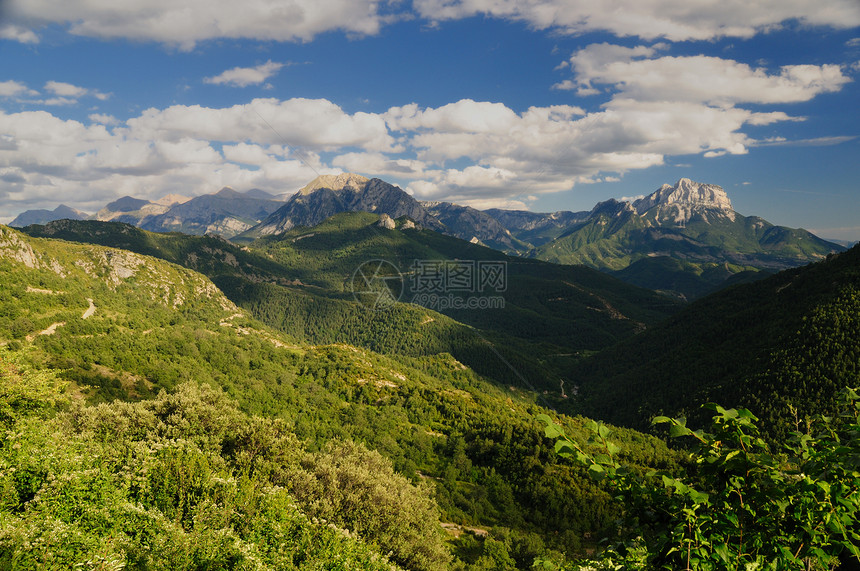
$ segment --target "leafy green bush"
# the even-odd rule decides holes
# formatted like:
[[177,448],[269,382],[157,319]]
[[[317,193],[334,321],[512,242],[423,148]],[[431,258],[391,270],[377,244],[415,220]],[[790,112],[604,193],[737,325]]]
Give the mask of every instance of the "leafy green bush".
[[[4,412],[5,436],[0,442],[0,568],[5,570],[126,569],[180,571],[204,570],[333,569],[379,571],[396,569],[380,551],[357,535],[306,517],[286,488],[272,484],[302,452],[294,435],[286,433],[283,423],[244,415],[222,392],[206,386],[182,385],[173,393],[162,392],[156,399],[132,404],[120,402],[89,407],[77,403],[65,414],[57,408],[68,406],[55,372],[26,368],[24,354],[0,350],[0,411]],[[401,507],[395,500],[387,506],[397,514]]]
[[390,461],[379,454],[351,441],[331,442],[321,454],[308,455],[302,463],[302,470],[293,475],[292,490],[310,514],[345,527],[371,543],[379,545],[383,552],[390,552],[392,559],[410,569],[431,571],[447,569],[450,557],[444,545],[441,529],[438,525],[439,512],[428,487],[414,487],[407,479],[395,473]]
[[728,569],[823,570],[839,563],[840,558],[860,558],[860,395],[848,389],[840,417],[818,417],[806,432],[798,431],[776,452],[759,436],[755,415],[744,409],[725,409],[717,405],[707,405],[714,412],[712,433],[687,428],[685,419],[654,418],[656,424],[669,424],[671,437],[693,439],[687,470],[681,474],[653,471],[641,474],[617,462],[618,447],[609,440],[609,428],[601,423],[592,423],[590,445],[599,450],[595,452],[565,435],[564,429],[545,415],[540,415],[547,436],[556,439],[555,452],[586,467],[594,479],[603,481],[616,493],[625,512],[618,539],[605,553],[605,564],[613,561],[648,569],[686,569],[706,571]]

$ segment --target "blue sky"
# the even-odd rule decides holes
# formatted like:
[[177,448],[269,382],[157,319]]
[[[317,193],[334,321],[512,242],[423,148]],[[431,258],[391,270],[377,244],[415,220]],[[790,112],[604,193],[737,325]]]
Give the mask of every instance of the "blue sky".
[[737,211],[783,225],[808,228],[827,238],[860,240],[860,4],[855,0],[602,0],[424,0],[381,2],[366,0],[124,0],[0,0],[0,221],[7,222],[22,210],[66,204],[91,213],[123,194],[154,200],[170,193],[192,196],[214,192],[227,185],[240,190],[260,188],[276,194],[293,192],[318,175],[349,170],[398,184],[422,200],[449,200],[478,207],[522,208],[537,211],[586,210],[602,199],[640,196],[683,177],[724,186]]

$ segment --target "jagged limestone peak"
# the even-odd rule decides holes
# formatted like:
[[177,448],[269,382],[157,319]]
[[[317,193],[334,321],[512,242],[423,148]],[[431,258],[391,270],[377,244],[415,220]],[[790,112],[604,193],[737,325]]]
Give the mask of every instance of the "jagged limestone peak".
[[320,188],[325,188],[337,191],[349,188],[357,191],[361,190],[366,186],[370,179],[361,175],[350,173],[342,173],[335,175],[320,175],[299,191],[300,194],[307,195]]
[[649,195],[634,202],[633,206],[640,215],[656,206],[680,205],[686,207],[701,207],[722,210],[730,214],[734,212],[730,201],[724,189],[717,185],[696,182],[686,178],[682,178],[673,186],[666,184],[662,185],[660,189]]

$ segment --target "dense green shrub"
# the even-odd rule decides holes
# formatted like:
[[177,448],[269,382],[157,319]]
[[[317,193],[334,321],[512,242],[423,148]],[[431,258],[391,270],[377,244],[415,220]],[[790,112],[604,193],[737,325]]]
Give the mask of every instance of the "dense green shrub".
[[623,505],[624,522],[615,544],[605,552],[604,565],[617,564],[644,569],[711,571],[731,569],[770,569],[776,571],[803,571],[832,569],[842,559],[860,560],[860,395],[848,388],[839,417],[819,417],[804,431],[795,431],[789,441],[774,450],[760,435],[755,415],[744,409],[725,409],[715,404],[706,407],[714,413],[711,433],[687,428],[685,419],[655,417],[654,423],[670,425],[669,436],[693,440],[686,471],[679,473],[652,471],[642,474],[617,462],[618,447],[608,439],[610,431],[603,423],[593,423],[591,443],[599,448],[594,453],[568,435],[546,415],[539,417],[546,425],[546,436],[556,439],[555,452],[585,466],[594,479],[605,481]]
[[[308,518],[287,489],[272,482],[284,479],[291,462],[306,454],[281,422],[246,416],[222,392],[206,386],[182,385],[173,393],[164,392],[154,399],[133,404],[120,402],[87,407],[77,403],[66,413],[60,409],[69,405],[61,390],[63,384],[53,372],[28,368],[23,354],[0,350],[0,411],[4,412],[5,438],[0,441],[0,568],[14,570],[82,568],[104,570],[299,569],[390,570],[394,567],[374,545],[378,542],[366,528],[355,533]],[[396,513],[410,513],[410,493],[426,500],[427,514],[438,515],[426,494],[402,479],[394,481],[401,494],[387,505]],[[380,482],[395,474],[389,469],[373,475]],[[438,519],[423,522],[427,530],[438,528]],[[395,530],[388,530],[387,542],[394,542]]]

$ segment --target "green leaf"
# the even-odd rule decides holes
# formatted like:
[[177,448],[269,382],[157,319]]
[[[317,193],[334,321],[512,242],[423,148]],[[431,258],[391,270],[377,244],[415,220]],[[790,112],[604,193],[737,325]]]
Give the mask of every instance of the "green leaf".
[[669,436],[673,438],[691,435],[692,431],[685,426],[678,424],[676,424],[671,427],[669,432]]
[[577,451],[575,447],[569,442],[561,439],[556,441],[554,448],[557,454],[569,456],[575,454]]
[[538,420],[545,421],[539,417],[545,417],[546,426],[544,431],[547,438],[556,438],[566,435],[562,427],[554,423],[548,416],[544,415],[539,415]]
[[753,413],[748,410],[743,408],[739,408],[736,412],[738,417],[752,420],[757,421],[758,419]]
[[725,544],[719,544],[714,546],[715,553],[719,556],[723,563],[728,565],[731,561],[729,553],[729,547]]
[[727,409],[722,409],[722,407],[718,407],[718,412],[725,418],[730,419],[734,419],[739,417],[738,412],[735,408]]
[[591,478],[598,481],[603,479],[605,476],[605,471],[603,467],[596,464],[592,464],[588,469],[588,473]]
[[598,435],[602,438],[606,438],[610,435],[611,431],[611,429],[607,426],[601,422],[598,426]]

